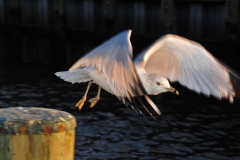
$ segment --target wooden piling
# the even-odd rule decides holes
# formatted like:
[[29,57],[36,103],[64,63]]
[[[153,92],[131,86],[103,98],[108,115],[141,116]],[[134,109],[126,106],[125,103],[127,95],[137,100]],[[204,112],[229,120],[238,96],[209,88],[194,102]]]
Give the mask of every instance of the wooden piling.
[[175,1],[173,0],[162,0],[161,3],[162,18],[164,25],[165,33],[174,33],[176,32],[175,19],[176,19],[175,12]]
[[21,37],[20,39],[21,31],[21,4],[19,0],[9,0],[8,5],[8,14],[7,23],[11,24],[9,27],[9,34],[6,38],[6,42],[8,46],[6,52],[7,52],[6,57],[7,60],[14,61],[21,61],[21,55],[19,54],[15,54],[16,49],[17,50],[20,51],[21,49]]
[[238,20],[239,4],[239,0],[226,0],[226,32],[225,32],[227,37],[231,38],[232,39],[236,39],[237,37]]
[[0,110],[0,160],[74,160],[74,148],[75,132],[76,120],[71,114],[61,111],[50,109],[30,107],[13,107],[9,108]]
[[65,66],[66,64],[66,43],[66,26],[65,22],[66,10],[65,5],[66,1],[64,0],[54,0],[54,21],[54,26],[56,30],[55,41],[55,53],[53,57],[51,57],[52,60],[55,65],[60,66],[64,64]]
[[[83,42],[79,46],[88,46],[80,49],[83,50],[89,46],[95,46],[104,40],[121,31],[128,29],[133,29],[132,38],[138,40],[133,44],[134,48],[150,43],[157,38],[167,33],[173,33],[188,38],[206,43],[218,42],[223,43],[225,38],[231,49],[231,44],[240,42],[239,0],[158,0],[150,1],[136,0],[132,1],[122,0],[69,0],[0,0],[0,61],[34,63],[62,67],[69,67],[72,63],[76,61],[75,57],[80,58],[85,52],[68,52],[74,50],[69,47],[74,40],[74,43]],[[233,46],[234,50],[239,49]],[[150,37],[151,42],[147,41]],[[219,49],[218,45],[215,50]]]
[[115,7],[116,3],[115,0],[103,0],[103,4],[104,18],[104,24],[106,32],[113,32],[114,30],[114,23],[115,19],[114,21],[115,15]]
[[237,53],[238,49],[237,38],[238,40],[238,23],[239,15],[238,17],[239,11],[239,0],[226,0],[226,13],[225,32],[225,50],[224,57],[227,61],[228,59],[227,63],[232,64],[233,68],[237,67],[239,66],[239,62],[234,59],[230,59],[227,57],[231,56],[235,57],[239,55],[234,55],[232,54]]

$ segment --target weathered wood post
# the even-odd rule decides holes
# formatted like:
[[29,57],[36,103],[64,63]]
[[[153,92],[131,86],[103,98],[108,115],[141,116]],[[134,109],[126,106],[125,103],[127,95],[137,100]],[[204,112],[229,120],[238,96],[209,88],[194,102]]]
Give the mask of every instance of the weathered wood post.
[[56,34],[55,36],[56,40],[55,45],[55,53],[54,57],[51,57],[54,59],[51,59],[53,63],[57,63],[54,65],[63,66],[61,65],[66,65],[66,28],[65,15],[66,17],[66,0],[54,0],[54,26],[56,30]]
[[226,0],[226,36],[233,38],[231,39],[236,39],[237,37],[237,33],[236,35],[237,31],[238,23],[238,19],[239,7],[238,9],[239,4],[239,0]]
[[115,9],[116,1],[114,0],[103,0],[103,4],[104,18],[104,23],[106,32],[113,32],[115,28],[114,29],[115,18],[114,20],[115,16]]
[[161,0],[161,7],[162,15],[162,19],[164,23],[165,34],[166,33],[175,33],[176,31],[176,26],[175,22],[176,18],[175,13],[175,1],[173,0]]
[[74,149],[75,131],[76,121],[74,117],[70,114],[66,112],[50,109],[31,107],[13,107],[9,108],[0,110],[0,160],[74,160]]
[[8,23],[10,24],[9,31],[10,29],[10,33],[9,36],[6,36],[6,45],[8,46],[7,49],[7,54],[5,54],[5,59],[13,61],[17,61],[21,60],[21,54],[14,54],[17,52],[15,52],[16,50],[20,51],[21,49],[21,10],[20,5],[21,7],[21,1],[17,0],[9,0],[8,3]]
[[[237,53],[238,45],[237,46],[238,34],[238,23],[239,15],[238,17],[239,9],[239,0],[226,0],[226,14],[225,31],[225,51],[224,58],[226,58],[227,59],[229,64],[234,64],[235,60],[236,59],[229,59],[229,54]],[[237,60],[236,64],[237,62],[236,66],[239,66]],[[232,56],[234,56],[233,54]]]

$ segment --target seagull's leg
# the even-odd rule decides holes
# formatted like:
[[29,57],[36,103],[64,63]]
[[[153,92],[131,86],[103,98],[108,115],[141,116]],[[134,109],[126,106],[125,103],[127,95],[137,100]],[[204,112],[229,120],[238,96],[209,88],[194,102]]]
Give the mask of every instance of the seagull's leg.
[[88,84],[87,88],[83,97],[82,96],[82,100],[81,98],[76,105],[76,107],[78,107],[80,109],[83,107],[84,103],[86,100],[87,95],[90,87],[91,87],[92,83],[92,81],[89,81]]
[[98,86],[98,92],[96,97],[89,100],[90,104],[91,102],[90,106],[91,108],[95,106],[95,105],[98,101],[99,99],[100,101],[100,96],[101,88],[102,87]]

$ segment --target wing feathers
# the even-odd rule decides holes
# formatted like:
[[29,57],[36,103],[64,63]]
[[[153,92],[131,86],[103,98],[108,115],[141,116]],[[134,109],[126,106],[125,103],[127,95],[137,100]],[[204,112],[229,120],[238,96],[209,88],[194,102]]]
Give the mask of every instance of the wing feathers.
[[215,58],[204,48],[199,44],[197,42],[191,41],[185,38],[173,35],[168,35],[159,39],[154,43],[138,55],[138,56],[134,61],[136,65],[143,67],[147,72],[152,73],[157,73],[167,78],[171,81],[179,81],[183,85],[199,93],[201,92],[206,95],[213,95],[219,98],[228,98],[234,94],[233,89],[235,90],[236,97],[240,98],[239,93],[235,88],[240,89],[240,79],[238,75],[233,71],[226,66],[222,64]]
[[130,39],[131,30],[124,31],[120,33],[106,41],[102,44],[88,53],[77,61],[69,70],[71,72],[77,69],[90,66],[91,65],[100,73],[102,73],[110,88],[110,92],[118,97],[122,102],[125,96],[130,102],[133,96],[145,95],[147,93],[143,87],[135,69],[134,64],[132,60],[132,48]]
[[240,99],[240,78],[231,72],[229,72],[231,84],[232,84],[234,92],[235,92],[235,97],[239,99]]

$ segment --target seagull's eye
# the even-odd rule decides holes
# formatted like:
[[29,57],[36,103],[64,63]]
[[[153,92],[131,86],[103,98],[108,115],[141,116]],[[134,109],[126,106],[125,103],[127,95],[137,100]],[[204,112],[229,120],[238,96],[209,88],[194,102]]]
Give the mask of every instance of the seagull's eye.
[[159,82],[155,83],[159,86],[161,85]]

